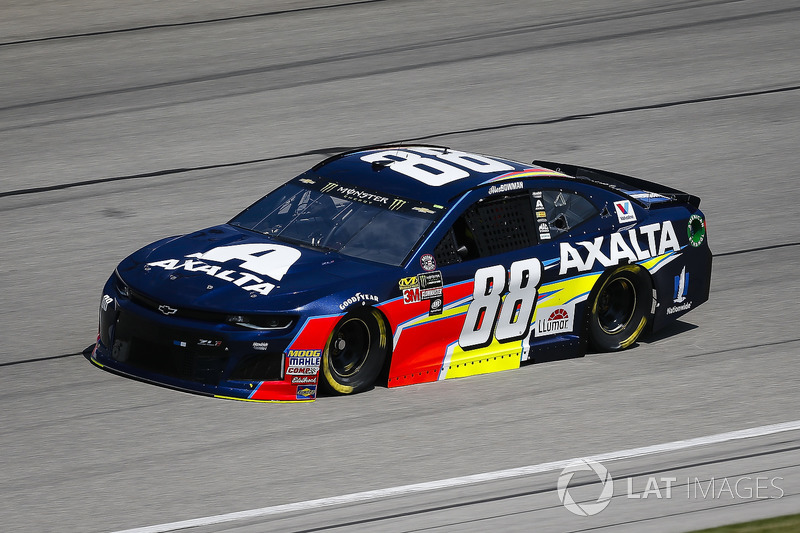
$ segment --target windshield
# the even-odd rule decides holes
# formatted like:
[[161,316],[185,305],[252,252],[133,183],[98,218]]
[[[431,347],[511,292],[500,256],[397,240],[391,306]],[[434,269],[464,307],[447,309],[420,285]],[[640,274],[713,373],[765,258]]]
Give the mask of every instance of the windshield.
[[231,225],[259,232],[284,241],[326,250],[333,250],[345,255],[397,266],[401,264],[433,222],[440,206],[426,207],[423,203],[384,195],[348,186],[298,178],[267,195],[230,221]]

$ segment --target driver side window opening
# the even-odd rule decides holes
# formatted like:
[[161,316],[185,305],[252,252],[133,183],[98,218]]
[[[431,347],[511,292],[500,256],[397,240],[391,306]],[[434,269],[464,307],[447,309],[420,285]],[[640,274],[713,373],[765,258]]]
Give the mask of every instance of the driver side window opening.
[[530,189],[520,194],[495,198],[484,198],[469,207],[456,221],[434,250],[434,255],[438,265],[443,266],[520,249],[538,244],[537,227],[546,222],[551,239],[556,239],[600,212],[591,202],[580,194],[559,189],[545,190],[535,196]]
[[480,200],[468,208],[457,220],[442,240],[436,247],[434,253],[437,263],[442,266],[481,257],[485,257],[536,245],[535,223],[530,198],[530,192],[522,194]]

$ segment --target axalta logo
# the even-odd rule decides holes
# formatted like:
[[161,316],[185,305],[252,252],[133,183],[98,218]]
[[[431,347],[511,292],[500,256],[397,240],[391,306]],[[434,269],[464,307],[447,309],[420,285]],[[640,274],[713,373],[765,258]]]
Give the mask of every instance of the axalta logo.
[[[230,282],[245,290],[266,296],[283,277],[291,266],[298,260],[301,254],[299,250],[281,245],[253,243],[216,247],[204,253],[187,254],[184,259],[169,259],[145,264],[145,270],[157,267],[169,271],[183,270],[189,272],[201,272],[218,279]],[[239,268],[250,271],[244,272],[227,268],[209,263],[227,263],[239,260]],[[250,272],[271,278],[273,282],[269,282]]]
[[[608,237],[603,236],[597,237],[592,241],[584,241],[575,243],[583,249],[583,251],[566,242],[560,242],[560,275],[566,274],[572,269],[583,272],[592,270],[597,261],[604,267],[615,266],[625,259],[632,263],[661,255],[669,251],[680,251],[680,245],[671,221],[666,221],[662,223],[651,224],[628,230],[624,233],[620,232],[613,233]],[[646,245],[642,246],[640,238],[646,239]]]

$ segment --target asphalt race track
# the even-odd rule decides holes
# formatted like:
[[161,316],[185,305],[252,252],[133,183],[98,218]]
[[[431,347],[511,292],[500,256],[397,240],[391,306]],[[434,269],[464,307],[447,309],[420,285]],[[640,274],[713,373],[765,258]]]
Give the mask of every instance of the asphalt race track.
[[[800,188],[796,171],[800,166],[800,5],[790,0],[605,1],[335,0],[112,2],[10,0],[0,10],[0,530],[7,532],[78,531],[237,531],[682,531],[800,511],[800,272]],[[701,196],[715,258],[711,299],[658,337],[643,340],[627,352],[524,367],[516,371],[295,404],[259,404],[211,399],[128,380],[96,369],[80,353],[94,341],[101,286],[122,256],[151,241],[225,221],[256,198],[333,152],[356,146],[400,140],[435,143],[527,161],[538,158],[588,165],[659,181]],[[615,481],[607,508],[592,516],[577,516],[562,505],[556,486],[565,461],[586,456],[600,462]],[[583,470],[570,483],[570,499],[595,504],[603,486],[597,474]]]

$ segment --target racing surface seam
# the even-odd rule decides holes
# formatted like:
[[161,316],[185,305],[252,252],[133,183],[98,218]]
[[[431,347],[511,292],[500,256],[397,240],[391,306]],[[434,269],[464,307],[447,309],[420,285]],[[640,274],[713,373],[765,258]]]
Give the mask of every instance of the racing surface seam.
[[[514,49],[470,55],[465,57],[438,59],[433,61],[409,64],[363,72],[336,74],[311,80],[294,81],[267,88],[254,89],[229,93],[225,95],[186,100],[180,103],[192,103],[277,90],[289,89],[312,84],[316,85],[330,82],[403,72],[464,62],[555,49],[561,47],[595,43],[648,35],[709,25],[714,25],[767,16],[780,15],[800,11],[800,6],[769,11],[732,16],[723,18],[634,30],[629,32],[595,36],[521,47]],[[211,81],[226,80],[232,78],[322,64],[330,64],[406,51],[412,51],[452,44],[451,42],[435,42],[404,45],[394,48],[364,51],[275,65],[271,65],[215,74],[211,74],[178,80],[167,81],[135,87],[122,88],[12,105],[0,107],[0,112],[69,102],[87,99]],[[486,38],[481,35],[472,39]]]
[[[4,42],[0,42],[0,47],[58,40],[110,35],[156,29],[164,29],[209,24],[221,23],[251,19],[264,18],[279,15],[290,14],[383,2],[388,0],[363,0],[337,4],[280,10],[274,11],[182,22],[154,24],[124,28],[33,38]],[[618,20],[669,13],[673,13],[689,9],[693,9],[741,2],[747,0],[717,0],[701,3],[694,0],[686,0],[657,8],[651,8],[635,9],[606,15],[590,17],[583,17],[512,28],[483,35],[511,35],[521,32],[539,29],[570,27],[614,20]]]
[[[386,144],[416,142],[455,135],[478,133],[520,127],[547,125],[638,111],[660,109],[685,105],[759,96],[800,90],[800,84],[791,86],[696,98],[621,108],[536,121],[519,122],[438,133],[385,143]],[[76,187],[119,181],[156,177],[182,173],[242,166],[315,155],[328,155],[357,148],[357,146],[343,147],[330,147],[264,158],[191,167],[182,167],[128,175],[94,179],[70,183],[6,191],[0,192],[0,198],[59,190]]]
[[366,4],[384,2],[389,0],[359,0],[345,3],[306,7],[240,15],[203,20],[169,23],[155,24],[125,28],[53,36],[18,40],[0,43],[0,47],[58,40],[118,34],[147,30],[191,26],[250,19],[262,18],[279,15],[290,14]]

